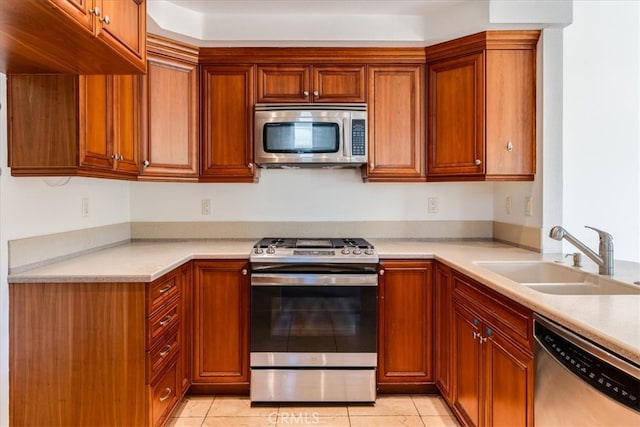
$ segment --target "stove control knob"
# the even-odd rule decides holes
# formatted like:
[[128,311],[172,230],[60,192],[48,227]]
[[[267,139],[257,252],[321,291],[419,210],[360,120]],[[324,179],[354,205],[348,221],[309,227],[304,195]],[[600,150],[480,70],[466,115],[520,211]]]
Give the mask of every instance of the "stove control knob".
[[372,248],[371,247],[367,247],[364,252],[367,255],[373,255],[374,253]]
[[345,245],[341,251],[342,254],[347,255],[351,252],[349,250]]
[[268,255],[269,254],[275,254],[275,249],[276,249],[275,245],[269,245],[266,251]]
[[354,255],[358,255],[362,254],[362,252],[359,248],[355,248],[352,252]]
[[254,250],[254,253],[257,254],[263,254],[264,250],[262,248],[258,247],[257,246]]

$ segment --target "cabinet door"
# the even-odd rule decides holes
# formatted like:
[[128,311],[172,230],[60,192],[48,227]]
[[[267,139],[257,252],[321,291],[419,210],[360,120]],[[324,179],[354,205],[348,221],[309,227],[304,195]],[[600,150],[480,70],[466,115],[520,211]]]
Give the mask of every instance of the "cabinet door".
[[428,66],[429,97],[428,104],[428,176],[447,176],[482,175],[485,169],[484,154],[484,58],[482,53],[479,53],[433,63]]
[[486,170],[487,176],[495,175],[507,178],[516,176],[533,178],[535,169],[535,48],[526,50],[490,50],[486,52]]
[[249,282],[247,272],[248,267],[246,260],[230,261],[195,261],[194,268],[194,353],[193,383],[226,384],[249,384]]
[[436,384],[442,395],[448,402],[452,403],[452,378],[451,380],[452,360],[453,356],[451,351],[453,327],[452,276],[451,269],[443,264],[437,263],[435,273],[435,370]]
[[432,263],[427,261],[383,261],[381,268],[381,278],[379,286],[379,346],[378,377],[379,383],[433,383],[433,311]]
[[114,160],[114,168],[120,172],[137,175],[139,171],[139,144],[140,114],[139,77],[131,75],[112,76],[113,81],[111,94],[112,100],[111,119],[113,152],[116,156]]
[[112,82],[108,75],[88,75],[79,77],[80,134],[80,167],[108,170],[113,168],[111,136],[109,130],[112,125],[110,118]]
[[267,66],[258,66],[257,73],[257,102],[261,103],[272,102],[311,102],[310,94],[311,90],[310,77],[310,66],[302,65],[271,65]]
[[482,323],[478,315],[468,310],[454,300],[453,351],[455,355],[454,371],[454,407],[466,420],[468,425],[479,426],[481,418],[482,386],[482,377],[483,373],[480,342],[478,338],[482,329]]
[[94,32],[94,17],[92,11],[94,6],[93,5],[95,0],[50,0],[48,1],[57,7],[86,29],[92,33]]
[[203,112],[202,122],[201,169],[201,179],[205,181],[249,182],[254,180],[253,153],[253,65],[239,65],[237,66],[204,66],[202,74]]
[[97,18],[97,36],[118,52],[136,62],[140,61],[144,62],[146,58],[146,5],[145,0],[95,0],[96,6],[101,5],[101,14]]
[[313,66],[313,98],[314,102],[365,102],[365,92],[366,88],[365,81],[365,66]]
[[390,66],[368,66],[368,101],[369,147],[368,180],[373,181],[425,181],[423,110],[424,97],[422,84],[424,69],[422,65]]
[[485,426],[533,426],[533,386],[534,376],[533,357],[512,344],[500,331],[490,325],[486,324],[482,335],[488,339],[483,343],[485,359],[484,371],[486,376],[484,398],[486,407],[485,418]]
[[142,104],[143,118],[142,159],[143,167],[140,178],[188,178],[197,179],[198,171],[198,103],[197,64],[148,55],[147,75],[143,79],[143,97]]

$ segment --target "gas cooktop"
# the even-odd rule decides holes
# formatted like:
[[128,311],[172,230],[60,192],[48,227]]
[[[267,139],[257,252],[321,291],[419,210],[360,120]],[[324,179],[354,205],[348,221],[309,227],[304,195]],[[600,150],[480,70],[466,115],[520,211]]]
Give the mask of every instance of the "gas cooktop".
[[300,262],[313,263],[329,262],[334,263],[350,263],[354,262],[377,263],[378,257],[372,244],[363,238],[270,238],[262,238],[253,248],[249,259],[253,262],[275,262],[284,263],[289,262],[296,263]]

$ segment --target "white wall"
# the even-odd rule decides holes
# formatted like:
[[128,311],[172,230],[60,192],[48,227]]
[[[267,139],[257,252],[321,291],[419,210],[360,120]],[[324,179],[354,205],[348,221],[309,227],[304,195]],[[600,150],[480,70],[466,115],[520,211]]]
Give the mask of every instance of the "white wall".
[[[574,23],[565,29],[564,46],[564,119],[563,152],[563,224],[568,231],[593,248],[597,248],[598,242],[596,233],[583,227],[587,225],[606,230],[614,236],[615,258],[640,262],[640,1],[576,1],[574,5]],[[565,245],[565,252],[574,251],[571,247]]]
[[[14,178],[10,176],[10,171],[7,167],[7,121],[6,98],[6,77],[0,73],[0,166],[2,173],[0,177],[0,426],[8,425],[8,293],[7,276],[8,272],[7,241],[20,238],[119,223],[129,221],[130,210],[129,203],[129,183],[121,181],[76,178],[72,178],[65,185],[53,187],[49,185],[61,180],[56,179],[24,178]],[[81,199],[88,196],[90,211],[88,217],[81,217]]]
[[[131,221],[347,221],[458,220],[493,220],[493,183],[417,183],[411,184],[389,183],[363,183],[357,170],[283,170],[269,169],[263,171],[259,184],[239,184],[131,183]],[[438,198],[438,214],[427,213],[427,200],[431,197]],[[202,216],[201,211],[201,199],[211,199],[212,208],[210,216]]]

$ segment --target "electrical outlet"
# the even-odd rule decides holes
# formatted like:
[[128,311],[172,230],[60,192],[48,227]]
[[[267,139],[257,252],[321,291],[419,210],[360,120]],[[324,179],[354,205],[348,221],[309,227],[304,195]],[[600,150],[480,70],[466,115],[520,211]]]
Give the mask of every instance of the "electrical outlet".
[[428,198],[428,213],[430,214],[434,214],[438,213],[438,199],[435,197],[432,197]]
[[201,215],[207,215],[205,216],[211,215],[211,199],[202,199],[201,202]]
[[533,203],[532,198],[533,197],[529,196],[525,198],[525,207],[524,212],[525,216],[532,216],[533,214]]
[[510,215],[512,212],[512,198],[511,196],[507,196],[505,199],[505,213]]
[[89,198],[84,196],[81,200],[81,216],[85,218],[89,217],[90,211],[90,207]]

